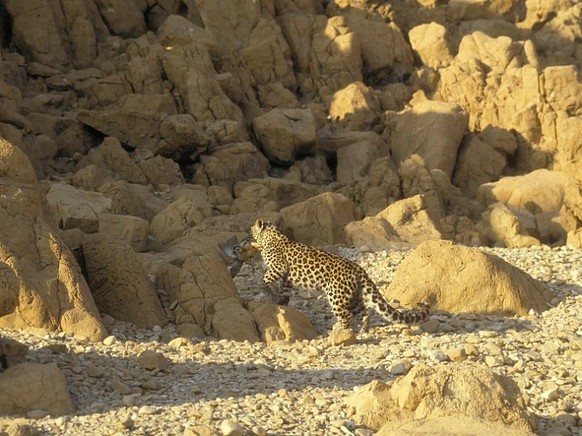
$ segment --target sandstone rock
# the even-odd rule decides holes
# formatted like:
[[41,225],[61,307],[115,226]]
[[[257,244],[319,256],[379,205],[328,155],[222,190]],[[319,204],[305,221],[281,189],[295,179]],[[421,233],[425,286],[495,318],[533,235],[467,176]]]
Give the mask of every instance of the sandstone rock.
[[145,23],[143,14],[136,2],[128,2],[120,5],[116,4],[114,8],[109,0],[96,0],[96,4],[101,14],[111,33],[117,35],[124,37],[135,37],[145,33]]
[[380,103],[377,96],[365,85],[361,82],[355,82],[342,89],[335,92],[331,99],[329,107],[329,114],[332,119],[346,124],[349,129],[354,130],[366,130],[374,124],[380,111]]
[[567,237],[566,245],[573,248],[578,248],[578,249],[582,248],[582,228],[578,228],[578,229],[568,232]]
[[346,224],[357,219],[357,211],[353,202],[341,194],[336,194],[327,192],[316,196],[304,201],[281,209],[281,227],[284,232],[294,239],[308,244],[319,245],[345,243],[345,235],[344,228]]
[[171,203],[162,211],[153,218],[151,223],[150,230],[152,236],[163,244],[165,244],[181,236],[185,230],[194,226],[199,223],[208,216],[207,208],[185,197],[182,197]]
[[267,177],[262,179],[251,179],[247,181],[236,183],[234,187],[234,193],[236,197],[232,207],[232,213],[251,212],[272,212],[291,205],[304,201],[317,195],[320,193],[320,187],[311,185],[290,179],[283,179]]
[[497,181],[501,175],[507,163],[505,156],[498,152],[487,143],[475,136],[471,136],[465,144],[460,148],[456,166],[453,177],[454,184],[462,190],[465,195],[473,196],[481,185],[485,183]]
[[360,221],[354,221],[345,225],[346,240],[347,244],[363,250],[363,249],[373,251],[390,249],[400,240],[391,226],[386,220],[376,217],[367,217]]
[[262,178],[267,176],[267,172],[269,168],[269,162],[252,143],[248,142],[230,144],[222,147],[208,156],[200,156],[200,164],[196,169],[193,179],[195,183],[205,185],[209,184],[215,186],[225,186],[230,190],[233,186],[235,182],[255,178]]
[[[175,305],[173,310],[178,330],[183,325],[197,325],[207,332],[224,339],[260,341],[252,315],[244,308],[223,258],[217,248],[218,242],[228,239],[223,230],[214,236],[212,229],[200,230],[175,241],[162,252],[148,255],[141,255],[143,269],[147,270],[157,285],[166,292]],[[236,224],[247,229],[251,226],[241,222],[241,217],[236,217]]]
[[455,416],[437,417],[399,421],[382,426],[376,434],[378,436],[395,436],[418,435],[428,434],[436,436],[448,436],[452,435],[461,436],[487,436],[493,434],[502,434],[506,436],[531,436],[535,434],[528,430],[517,429],[498,422],[491,421],[477,417],[470,417],[462,415],[453,415]]
[[459,105],[434,101],[423,101],[414,105],[411,110],[405,111],[393,118],[394,128],[391,147],[393,158],[398,167],[405,160],[414,154],[422,156],[428,168],[433,169],[437,168],[442,170],[451,177],[456,159],[457,151],[467,127],[468,115]]
[[329,333],[328,339],[328,343],[332,346],[338,346],[343,345],[347,346],[355,344],[357,341],[357,336],[355,332],[351,329],[338,326],[339,327],[334,326],[334,327]]
[[503,242],[507,247],[514,248],[520,248],[532,246],[541,245],[536,220],[533,214],[525,209],[520,210],[506,205],[502,203],[496,203],[490,206],[489,211],[483,214],[483,219],[485,230],[491,240]]
[[341,148],[337,152],[336,181],[348,184],[359,181],[369,173],[370,167],[375,160],[380,157],[381,152],[378,146],[371,142],[366,141],[362,142],[356,142]]
[[67,389],[67,384],[64,374],[55,364],[22,363],[0,373],[0,413],[4,415],[22,415],[33,410],[43,410],[54,416],[70,414],[75,410]]
[[90,150],[87,155],[87,159],[90,163],[98,166],[113,173],[115,178],[124,180],[130,183],[146,184],[146,178],[143,171],[130,157],[122,147],[118,139],[111,137],[106,137],[100,145]]
[[215,312],[212,318],[211,325],[218,337],[241,341],[257,342],[261,340],[256,330],[256,327],[254,319],[251,313],[241,305],[240,300],[236,298],[228,298],[217,301],[214,306]]
[[141,218],[128,215],[99,214],[98,218],[99,222],[99,233],[109,238],[125,241],[137,252],[143,251],[146,247],[147,240],[149,233],[149,223],[145,220]]
[[475,313],[524,316],[532,309],[539,312],[548,309],[551,295],[545,286],[517,268],[507,263],[496,256],[485,253],[477,249],[459,246],[447,241],[428,241],[421,244],[400,264],[389,287],[383,292],[386,298],[395,298],[405,305],[413,304],[418,301],[428,301],[432,309],[449,311],[453,313],[466,312]]
[[[0,228],[0,264],[3,270],[0,297],[0,307],[4,308],[0,314],[0,327],[13,328],[40,328],[51,331],[63,331],[69,334],[88,337],[93,340],[101,340],[107,335],[87,285],[71,252],[44,219],[39,189],[34,173],[26,156],[19,150],[4,140],[0,140],[0,176],[4,181],[0,188],[0,220],[3,224]],[[55,305],[54,296],[58,289],[59,305]]]
[[431,195],[427,194],[420,194],[413,197],[400,200],[392,204],[377,214],[376,217],[387,222],[394,233],[397,237],[405,241],[412,242],[420,242],[432,239],[442,239],[443,237],[439,222],[443,215],[442,210],[436,210],[432,206],[435,202],[431,200]]
[[392,203],[398,200],[402,197],[400,178],[393,161],[388,155],[375,160],[370,166],[369,170],[365,177],[355,186],[355,197],[357,204],[359,204],[363,210],[365,215],[375,215]]
[[158,214],[168,206],[167,202],[154,193],[151,187],[135,184],[131,184],[124,181],[116,181],[114,182],[107,182],[100,186],[99,191],[106,197],[111,200],[110,212],[119,215],[129,215],[138,217],[150,221]]
[[23,362],[26,358],[26,355],[29,347],[15,340],[8,338],[4,338],[0,337],[0,372],[5,369],[16,365]]
[[564,203],[580,223],[582,220],[582,190],[580,187],[582,183],[582,177],[579,170],[579,164],[582,154],[579,144],[580,138],[578,133],[580,128],[582,128],[582,118],[578,117],[569,117],[558,121],[558,143],[559,157],[566,179],[564,198]]
[[146,276],[133,250],[126,244],[110,240],[98,235],[87,237],[83,245],[83,252],[88,282],[97,305],[102,313],[106,313],[117,319],[130,322],[142,328],[151,328],[156,325],[161,326],[165,325],[168,321],[153,285]]
[[53,183],[49,191],[46,196],[47,201],[56,215],[61,229],[67,229],[78,228],[87,233],[94,233],[98,231],[99,223],[98,216],[102,213],[108,213],[111,207],[111,200],[99,193],[86,191],[74,188],[73,186],[63,183]]
[[142,352],[137,356],[138,363],[141,367],[147,370],[166,370],[171,367],[171,362],[163,353],[152,350],[146,350]]
[[411,29],[408,34],[412,48],[418,55],[423,63],[431,68],[446,67],[452,62],[453,58],[451,51],[446,28],[440,24],[431,21],[431,23],[418,25]]
[[297,310],[291,307],[284,307],[269,303],[252,301],[247,304],[248,309],[254,317],[261,339],[268,344],[278,341],[296,341],[313,339],[320,334],[311,323],[307,317]]
[[405,376],[399,379],[390,387],[379,381],[375,381],[365,386],[346,400],[346,405],[354,407],[357,422],[377,429],[390,422],[393,429],[398,429],[405,421],[424,419],[430,419],[445,416],[452,420],[459,416],[500,423],[513,429],[525,432],[533,430],[531,418],[519,389],[515,382],[508,377],[498,375],[480,366],[455,363],[431,368],[424,365],[417,365]]
[[334,14],[340,14],[346,18],[348,28],[354,32],[360,40],[364,70],[368,74],[375,74],[383,78],[389,71],[400,77],[411,73],[413,69],[413,56],[410,48],[397,25],[393,22],[388,20],[376,10],[363,8],[358,2],[337,0],[330,3],[328,7],[328,13]]
[[473,20],[483,18],[493,18],[507,13],[513,8],[513,2],[509,0],[495,0],[485,3],[478,1],[472,1],[466,2],[459,0],[453,0],[447,5],[453,18],[463,20]]
[[497,202],[501,202],[520,209],[526,209],[535,214],[542,212],[559,212],[564,198],[564,188],[565,180],[562,172],[540,169],[522,176],[508,177],[504,177],[499,181],[485,184],[478,189],[477,193],[477,197],[483,204],[488,205]]
[[278,164],[288,164],[292,163],[298,153],[304,153],[312,150],[316,140],[316,129],[315,120],[310,109],[274,109],[264,115],[257,117],[253,120],[253,127],[266,156],[272,162]]
[[284,178],[296,180],[309,184],[316,185],[327,185],[333,181],[332,173],[327,163],[326,158],[322,155],[317,155],[312,157],[308,157],[295,161],[285,176]]
[[158,155],[147,159],[140,160],[139,165],[146,177],[148,182],[156,186],[163,185],[178,185],[184,183],[184,177],[180,169],[179,164],[170,159],[168,159]]
[[57,27],[53,18],[53,14],[48,2],[44,0],[35,0],[28,2],[21,2],[17,0],[11,0],[6,2],[5,6],[11,17],[12,41],[21,53],[30,61],[34,61],[57,68],[66,63],[68,58],[59,36]]

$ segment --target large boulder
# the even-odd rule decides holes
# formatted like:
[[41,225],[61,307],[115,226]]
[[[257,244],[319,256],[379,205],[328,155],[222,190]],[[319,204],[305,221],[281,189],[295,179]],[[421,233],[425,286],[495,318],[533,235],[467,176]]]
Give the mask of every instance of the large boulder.
[[546,287],[523,271],[509,264],[500,258],[477,249],[460,246],[448,241],[426,241],[418,246],[399,266],[390,285],[384,292],[385,297],[394,298],[406,305],[419,301],[427,301],[433,309],[442,310],[454,313],[467,312],[471,313],[526,316],[530,310],[540,312],[549,308],[552,295]]
[[446,29],[443,25],[435,22],[425,24],[421,24],[411,29],[408,34],[412,48],[420,58],[423,64],[433,68],[446,67],[452,62],[453,58],[451,51],[451,41]]
[[44,364],[28,362],[9,368],[0,374],[0,415],[22,415],[34,410],[42,410],[53,416],[65,415],[74,412],[74,406],[68,391],[66,379],[62,371],[54,364]]
[[335,92],[331,99],[329,109],[329,114],[332,119],[346,125],[350,130],[367,130],[376,122],[380,111],[380,102],[378,98],[371,89],[361,82],[354,82],[342,89]]
[[[447,417],[450,425],[475,420],[490,422],[492,427],[502,429],[506,426],[510,433],[517,430],[525,433],[533,431],[532,419],[518,386],[511,378],[499,375],[482,366],[462,364],[453,364],[445,366],[429,367],[423,365],[417,365],[405,376],[397,380],[390,386],[380,381],[374,381],[363,387],[346,400],[346,404],[353,412],[355,421],[375,429],[389,425],[378,434],[393,434],[388,429],[396,430],[407,422]],[[455,434],[460,430],[455,427]]]
[[111,240],[100,235],[91,235],[85,239],[82,248],[87,277],[94,299],[101,312],[120,320],[130,322],[141,328],[150,328],[167,324],[168,320],[151,280],[147,277],[136,255],[127,243]]
[[281,209],[281,227],[284,233],[301,242],[313,245],[340,244],[347,242],[344,230],[345,225],[357,219],[358,213],[354,204],[351,200],[340,194],[326,192],[299,203]]
[[62,331],[72,335],[87,337],[93,340],[101,340],[108,334],[101,320],[88,286],[72,253],[43,217],[42,199],[33,169],[24,153],[5,140],[0,139],[0,177],[4,181],[0,186],[0,267],[2,271],[0,278],[0,327],[19,329],[24,328],[40,328],[51,331]]
[[426,100],[416,103],[412,108],[401,113],[394,117],[392,122],[394,131],[391,145],[392,157],[398,166],[414,154],[421,155],[429,169],[441,169],[450,177],[452,175],[457,156],[457,152],[467,128],[468,115],[462,107],[457,104]]
[[271,344],[278,341],[296,341],[313,339],[320,335],[308,318],[299,311],[291,307],[286,307],[264,302],[252,301],[247,303],[247,307],[255,319],[256,324],[262,340],[267,344]]
[[291,164],[299,153],[305,153],[312,150],[316,141],[316,125],[314,116],[310,109],[281,109],[277,108],[272,110],[261,116],[256,117],[253,121],[253,128],[260,142],[266,156],[270,161],[276,164]]

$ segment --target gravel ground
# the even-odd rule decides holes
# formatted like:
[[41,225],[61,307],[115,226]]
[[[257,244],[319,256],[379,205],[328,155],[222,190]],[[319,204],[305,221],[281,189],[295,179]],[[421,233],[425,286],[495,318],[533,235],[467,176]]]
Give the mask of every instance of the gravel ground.
[[[229,434],[369,435],[374,433],[353,423],[343,401],[358,387],[375,379],[392,380],[400,369],[410,364],[445,365],[452,359],[458,359],[460,349],[468,351],[467,357],[514,379],[521,388],[529,408],[538,418],[538,434],[582,434],[582,252],[565,248],[544,249],[486,249],[547,283],[555,295],[555,307],[541,314],[510,318],[466,315],[460,318],[434,314],[430,332],[394,325],[383,325],[379,318],[373,318],[370,331],[359,335],[358,343],[348,347],[330,347],[325,337],[286,345],[269,346],[223,340],[190,341],[177,338],[173,327],[143,331],[105,316],[105,321],[112,335],[102,343],[84,343],[62,334],[41,336],[7,330],[1,332],[30,346],[29,361],[56,362],[66,375],[77,412],[69,416],[29,418],[24,421],[46,434],[115,434],[156,435]],[[359,262],[380,287],[387,286],[397,266],[409,254],[410,248],[387,252],[361,253],[351,249],[340,249],[343,255]],[[291,305],[306,313],[322,333],[328,331],[334,322],[323,296],[306,300],[294,295]],[[264,294],[252,294],[261,272],[245,265],[235,280],[244,298],[267,298]],[[153,370],[142,369],[137,357],[145,350],[161,352],[170,364]]]

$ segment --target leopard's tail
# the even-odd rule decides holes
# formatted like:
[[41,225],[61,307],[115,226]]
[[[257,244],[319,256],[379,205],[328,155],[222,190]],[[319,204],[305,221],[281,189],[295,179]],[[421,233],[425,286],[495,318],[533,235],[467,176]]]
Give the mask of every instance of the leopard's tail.
[[373,308],[384,318],[389,321],[394,321],[407,324],[411,324],[420,322],[426,319],[430,314],[430,305],[426,302],[418,302],[415,309],[397,309],[391,306],[382,296],[375,286],[364,294],[365,296],[369,307]]

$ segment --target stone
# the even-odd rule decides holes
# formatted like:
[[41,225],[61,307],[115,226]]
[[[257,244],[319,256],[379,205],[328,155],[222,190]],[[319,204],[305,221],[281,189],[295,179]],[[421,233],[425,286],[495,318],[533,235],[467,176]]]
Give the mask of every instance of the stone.
[[237,421],[231,420],[225,420],[220,423],[219,429],[222,435],[227,436],[242,436],[246,433],[244,429]]
[[265,343],[270,344],[279,341],[297,341],[314,339],[320,335],[319,331],[315,328],[306,316],[296,309],[292,307],[284,307],[269,303],[257,302],[248,302],[247,307],[253,316],[257,325],[261,338]]
[[146,350],[142,352],[137,356],[138,363],[141,367],[147,370],[165,370],[169,369],[171,365],[171,361],[163,354],[159,352],[152,350]]
[[66,379],[62,371],[54,364],[45,364],[26,362],[7,369],[0,374],[0,413],[4,415],[22,415],[34,410],[43,410],[54,416],[70,414],[74,412],[74,406],[68,392]]
[[377,118],[380,111],[380,103],[378,97],[365,85],[361,82],[354,82],[342,89],[335,92],[331,99],[329,107],[329,114],[332,119],[347,126],[350,130],[367,130],[373,125]]
[[354,331],[348,328],[344,328],[338,325],[333,328],[329,333],[328,340],[329,345],[334,346],[347,346],[355,344],[357,341],[357,336]]
[[8,368],[16,365],[25,361],[26,357],[29,347],[13,339],[5,338],[0,337],[0,362],[3,362],[0,365],[0,370]]
[[390,285],[383,293],[387,299],[395,298],[405,305],[412,305],[419,301],[427,301],[433,310],[442,310],[454,313],[464,312],[481,314],[516,315],[525,316],[532,310],[539,312],[548,309],[551,296],[547,287],[518,268],[513,266],[496,256],[482,252],[478,249],[460,246],[448,241],[426,241],[418,246],[399,266]]
[[255,320],[252,315],[247,309],[243,307],[239,299],[235,298],[227,298],[217,301],[214,305],[215,314],[212,317],[211,325],[213,329],[219,337],[226,338],[233,340],[240,341],[259,342],[260,338],[256,330]]
[[111,207],[112,201],[99,193],[86,191],[74,188],[73,186],[63,183],[53,183],[49,191],[46,196],[47,202],[54,212],[58,220],[60,229],[66,229],[78,228],[82,230],[86,233],[97,233],[99,226],[99,214],[109,212]]
[[283,232],[298,241],[313,245],[318,245],[346,243],[344,228],[346,224],[353,221],[357,218],[357,211],[353,202],[344,195],[327,192],[313,197],[304,201],[281,209],[281,228]]
[[145,274],[144,270],[135,253],[128,244],[108,239],[100,235],[91,235],[84,240],[83,247],[83,253],[86,270],[87,280],[95,301],[101,312],[120,320],[131,322],[142,328],[150,328],[167,324],[168,320],[159,299],[153,284]]
[[448,66],[453,60],[453,56],[451,52],[450,43],[446,28],[442,25],[435,22],[425,24],[421,24],[414,27],[409,31],[408,35],[412,49],[417,53],[423,64],[435,69]]
[[157,240],[163,244],[166,244],[179,237],[188,229],[203,221],[210,213],[206,207],[206,205],[195,202],[185,197],[181,197],[171,203],[163,210],[152,219],[150,227],[150,234]]
[[468,114],[460,105],[435,101],[426,100],[414,104],[412,108],[396,115],[391,122],[394,129],[391,139],[392,158],[398,167],[407,159],[414,154],[420,154],[429,170],[441,169],[451,178],[453,172],[458,150],[462,139],[467,129],[468,119]]
[[289,165],[294,161],[298,153],[305,153],[312,150],[316,141],[316,128],[315,119],[310,109],[281,109],[277,108],[272,110],[261,116],[257,117],[253,120],[253,128],[257,136],[267,158],[273,163]]
[[[0,228],[0,267],[2,271],[0,283],[0,306],[4,308],[0,317],[0,328],[40,328],[47,331],[62,332],[77,336],[84,336],[97,341],[102,340],[107,334],[80,268],[72,253],[61,238],[53,229],[43,212],[42,203],[43,199],[32,167],[24,153],[5,140],[0,139],[0,177],[4,181],[0,186],[0,220],[3,224]],[[59,304],[55,305],[54,296],[58,289]]]
[[345,225],[346,243],[360,249],[364,249],[372,251],[383,250],[389,249],[401,241],[392,226],[384,219],[376,217],[365,217],[363,220],[351,222]]
[[141,218],[128,215],[120,215],[103,213],[98,215],[99,225],[98,229],[99,233],[109,238],[127,242],[137,253],[145,250],[149,233],[149,223],[145,220]]
[[432,197],[428,194],[419,194],[412,197],[399,200],[378,213],[376,217],[387,222],[393,232],[399,239],[410,242],[420,242],[432,239],[443,239],[444,235],[440,228],[440,219],[444,212],[431,206],[435,203],[430,201]]

